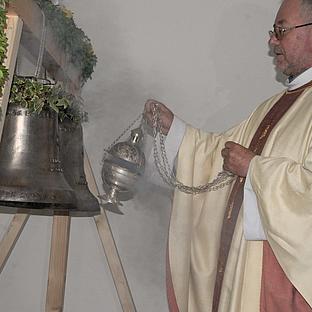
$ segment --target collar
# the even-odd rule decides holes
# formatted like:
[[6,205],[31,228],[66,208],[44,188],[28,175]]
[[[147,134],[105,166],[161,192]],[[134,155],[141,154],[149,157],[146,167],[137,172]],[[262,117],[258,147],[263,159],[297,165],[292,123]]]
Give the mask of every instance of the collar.
[[292,80],[288,79],[286,84],[287,86],[287,90],[289,91],[294,90],[306,84],[312,80],[312,67],[306,70],[298,76],[296,77]]

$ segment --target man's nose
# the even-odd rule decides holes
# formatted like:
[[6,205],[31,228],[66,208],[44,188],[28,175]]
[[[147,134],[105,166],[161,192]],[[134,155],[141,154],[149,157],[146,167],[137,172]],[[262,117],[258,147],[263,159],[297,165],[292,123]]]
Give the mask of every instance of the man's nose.
[[281,42],[275,37],[277,36],[273,33],[271,33],[269,38],[268,43],[270,46],[275,46],[279,44]]

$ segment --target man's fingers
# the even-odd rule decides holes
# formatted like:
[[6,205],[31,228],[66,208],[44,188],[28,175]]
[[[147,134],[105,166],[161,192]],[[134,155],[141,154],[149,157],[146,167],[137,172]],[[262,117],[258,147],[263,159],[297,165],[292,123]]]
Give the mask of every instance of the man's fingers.
[[148,123],[148,124],[152,126],[155,106],[157,106],[158,111],[159,109],[159,114],[162,132],[166,135],[168,132],[172,123],[174,116],[171,110],[170,110],[163,104],[162,103],[155,100],[150,99],[146,101],[144,111],[144,116]]
[[144,114],[144,117],[149,123],[151,125],[153,118],[153,110],[155,105],[159,105],[159,102],[158,102],[154,100],[147,100],[145,104],[144,111],[143,116]]
[[168,110],[165,105],[160,102],[159,102],[155,100],[150,99],[146,101],[145,106],[145,110],[148,112],[152,112],[152,111],[156,105],[157,107],[158,105],[159,110],[164,112]]
[[224,162],[223,165],[224,170],[230,171],[231,172],[239,176],[245,177],[247,174],[249,166],[251,160],[255,155],[253,152],[239,144],[231,141],[229,141],[225,143],[225,147],[221,150],[221,154]]
[[225,144],[225,148],[232,149],[239,146],[241,147],[241,145],[235,142],[231,141],[227,141]]
[[229,149],[228,148],[224,148],[221,150],[221,154],[223,158],[227,157],[229,153]]

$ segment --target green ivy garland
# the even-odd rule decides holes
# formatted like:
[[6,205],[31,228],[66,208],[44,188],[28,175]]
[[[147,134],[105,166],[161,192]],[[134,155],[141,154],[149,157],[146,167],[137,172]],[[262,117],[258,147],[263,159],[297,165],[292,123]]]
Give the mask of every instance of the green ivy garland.
[[70,60],[74,65],[80,69],[82,77],[82,83],[84,84],[91,76],[97,61],[97,58],[93,50],[90,40],[81,29],[76,26],[71,12],[67,10],[62,6],[55,5],[49,0],[35,0],[43,10],[54,34],[55,34],[55,38],[61,48],[70,55]]
[[4,66],[4,62],[6,57],[8,45],[8,39],[5,32],[6,24],[6,14],[7,12],[5,8],[8,1],[6,0],[0,0],[0,96],[2,96],[3,88],[6,81],[8,77],[8,69]]
[[[85,83],[91,76],[97,61],[97,57],[94,53],[90,40],[84,33],[84,32],[75,25],[72,14],[63,7],[54,5],[50,0],[35,0],[43,10],[47,17],[55,34],[56,39],[62,49],[70,55],[70,59],[73,64],[80,69],[82,77],[82,83]],[[3,87],[8,77],[8,70],[4,65],[4,61],[6,57],[8,44],[8,40],[5,33],[6,23],[6,14],[7,12],[5,8],[9,1],[10,0],[0,0],[0,97],[2,94]]]
[[[68,94],[59,86],[46,85],[34,79],[22,78],[14,77],[12,84],[9,103],[18,103],[34,112],[40,113],[41,110],[48,107],[57,112],[60,120],[69,119],[78,122],[87,121],[87,113],[82,110],[80,102],[72,95]],[[72,63],[81,70],[82,83],[85,83],[91,76],[97,61],[96,55],[94,53],[90,40],[81,29],[77,28],[72,18],[72,14],[63,7],[54,5],[50,0],[35,0],[43,10],[51,25],[51,27],[54,31],[56,39],[62,49],[70,55]],[[8,70],[4,65],[4,61],[6,57],[8,45],[8,39],[5,32],[7,16],[6,6],[10,0],[0,0],[0,96],[2,96],[3,87],[8,77]]]
[[14,76],[10,93],[9,104],[14,105],[20,105],[25,108],[27,108],[30,112],[39,114],[43,109],[51,109],[57,113],[60,121],[62,121],[67,118],[76,122],[81,122],[86,121],[87,115],[82,109],[82,106],[78,100],[72,95],[64,91],[60,85],[56,85],[48,84],[43,80],[30,77],[24,77]]

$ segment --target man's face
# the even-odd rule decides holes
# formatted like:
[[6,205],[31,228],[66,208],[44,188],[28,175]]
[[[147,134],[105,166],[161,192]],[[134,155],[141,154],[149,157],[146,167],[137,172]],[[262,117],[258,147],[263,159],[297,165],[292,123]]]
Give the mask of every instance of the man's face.
[[[278,70],[279,70],[288,76],[297,76],[306,69],[312,66],[312,25],[285,31],[282,37],[278,38],[273,34],[270,39],[269,43],[275,55],[275,63]],[[300,5],[300,0],[284,0],[277,14],[275,21],[275,25],[278,27],[286,28],[307,23],[312,22],[312,16],[308,21],[308,18],[303,16]]]

